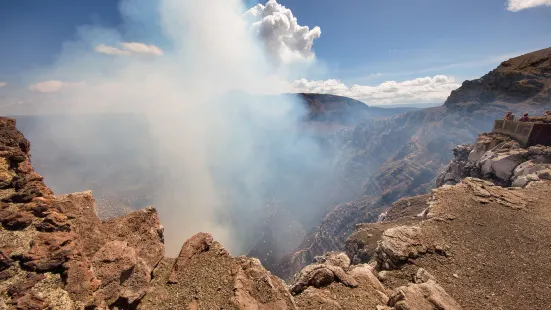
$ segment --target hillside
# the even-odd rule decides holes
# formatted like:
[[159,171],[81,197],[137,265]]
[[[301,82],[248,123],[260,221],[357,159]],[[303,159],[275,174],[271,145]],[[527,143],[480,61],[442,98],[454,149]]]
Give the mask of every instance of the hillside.
[[470,81],[465,81],[460,88],[452,92],[444,104],[447,109],[473,111],[484,107],[489,104],[498,105],[512,105],[517,109],[527,109],[531,110],[548,106],[551,99],[551,48],[547,48],[507,60],[502,63],[494,70],[479,79]]
[[[509,109],[518,115],[525,111],[533,115],[542,115],[544,111],[551,108],[551,99],[546,97],[551,80],[550,48],[510,59],[481,79],[466,82],[450,96],[443,106],[410,112],[380,121],[373,121],[342,132],[345,143],[335,164],[339,177],[334,191],[342,196],[334,199],[335,204],[329,210],[323,221],[304,238],[300,246],[285,256],[274,270],[281,277],[288,279],[316,256],[328,251],[343,250],[346,237],[353,231],[355,224],[374,220],[380,212],[402,197],[428,193],[435,183],[437,177],[445,168],[453,155],[448,151],[457,145],[474,141],[478,133],[491,131],[494,119],[501,119]],[[517,83],[524,84],[528,80],[537,80],[543,87],[536,92],[532,87],[518,87]],[[493,95],[487,98],[488,91]],[[351,200],[355,202],[341,204]],[[473,88],[473,83],[479,86]]]
[[401,114],[409,111],[416,110],[416,108],[408,107],[392,107],[388,108],[378,107],[371,107],[360,101],[346,97],[328,94],[300,93],[296,95],[306,103],[309,113],[308,120],[322,122],[335,122],[348,125],[354,125],[358,123],[369,119],[389,117]]

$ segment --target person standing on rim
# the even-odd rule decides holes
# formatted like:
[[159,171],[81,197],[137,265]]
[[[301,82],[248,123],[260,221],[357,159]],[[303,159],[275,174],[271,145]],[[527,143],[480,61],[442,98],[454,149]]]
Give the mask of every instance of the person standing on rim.
[[505,115],[504,120],[514,120],[514,114],[513,116],[512,111],[510,111]]
[[522,117],[518,120],[521,122],[529,122],[530,120],[528,114],[529,113],[524,113],[523,117]]

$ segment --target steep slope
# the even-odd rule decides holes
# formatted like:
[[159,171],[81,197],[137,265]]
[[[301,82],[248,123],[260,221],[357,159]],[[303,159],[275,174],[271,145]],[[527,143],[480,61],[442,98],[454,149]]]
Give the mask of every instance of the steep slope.
[[496,69],[479,79],[470,81],[464,81],[462,87],[452,92],[444,105],[449,109],[472,111],[483,107],[487,104],[513,104],[519,108],[523,108],[529,106],[547,106],[551,100],[551,84],[549,80],[551,79],[551,48],[547,48],[507,60],[502,63]]
[[[360,208],[339,206],[330,211],[317,229],[307,235],[301,245],[283,259],[276,269],[279,276],[288,279],[314,257],[328,251],[343,250],[345,245],[341,241],[345,239],[354,225],[374,216],[370,214],[375,210],[381,210],[402,197],[426,193],[434,184],[436,178],[452,158],[448,150],[457,145],[473,141],[479,132],[487,132],[492,128],[494,119],[500,119],[511,108],[517,115],[525,111],[533,115],[542,115],[543,111],[551,107],[551,99],[547,96],[551,78],[549,74],[551,70],[550,48],[511,59],[484,77],[473,82],[467,82],[452,94],[444,106],[409,112],[389,119],[361,124],[354,128],[343,133],[345,144],[336,164],[339,177],[336,192],[351,199],[359,197],[357,202],[349,205],[354,206],[367,199],[374,202]],[[535,92],[532,86],[519,86],[524,85],[544,85]],[[333,222],[340,222],[336,229],[330,228]],[[336,206],[344,201],[335,199]],[[486,96],[486,92],[491,92],[492,96]],[[480,86],[473,88],[473,83]]]

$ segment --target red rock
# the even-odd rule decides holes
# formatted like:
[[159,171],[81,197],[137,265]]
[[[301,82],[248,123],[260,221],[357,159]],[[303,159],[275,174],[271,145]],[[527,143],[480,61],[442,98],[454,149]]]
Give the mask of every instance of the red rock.
[[35,286],[34,285],[46,277],[42,274],[27,273],[25,278],[9,286],[7,292],[10,297],[15,300],[26,294],[28,290]]
[[14,307],[11,309],[22,310],[38,310],[47,309],[48,305],[46,301],[42,298],[35,294],[36,293],[29,292],[14,302]]
[[64,288],[70,295],[72,299],[85,303],[93,301],[94,293],[99,287],[102,282],[98,279],[97,279],[91,269],[91,264],[86,260],[73,260],[63,265],[64,270],[65,270],[63,274]]
[[14,263],[10,256],[10,251],[7,249],[0,249],[0,271],[3,271],[11,267],[13,264]]
[[[29,213],[23,212],[11,212],[10,214],[2,218],[2,223],[5,228],[12,230],[20,230],[24,229],[29,226],[32,222],[32,217]],[[5,210],[1,212],[10,212]]]
[[186,240],[173,266],[168,283],[178,283],[178,271],[184,268],[193,256],[208,250],[210,246],[213,242],[213,236],[207,233],[199,233]]
[[94,271],[101,283],[100,288],[98,292],[109,305],[116,303],[129,304],[133,304],[144,296],[148,289],[151,278],[151,270],[147,265],[144,260],[140,258],[132,247],[129,247],[127,242],[121,241],[112,241],[105,244],[93,257],[92,262]]
[[31,242],[31,249],[22,256],[23,266],[35,271],[48,271],[61,266],[75,253],[76,241],[79,237],[75,233],[69,232],[54,232],[52,233],[40,233],[35,236]]
[[123,240],[128,242],[129,246],[135,249],[138,255],[145,260],[151,269],[155,268],[159,262],[164,256],[164,243],[163,228],[159,220],[156,209],[149,207],[142,210],[137,211],[118,218],[107,221],[102,224],[102,231],[108,240]]
[[70,224],[68,222],[68,217],[64,215],[54,211],[49,212],[42,222],[35,225],[38,231],[46,232],[63,231],[67,232],[71,230]]

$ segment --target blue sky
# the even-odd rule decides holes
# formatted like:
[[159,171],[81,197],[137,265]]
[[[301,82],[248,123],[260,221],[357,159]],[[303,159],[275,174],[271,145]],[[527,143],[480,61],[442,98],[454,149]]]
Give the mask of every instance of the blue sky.
[[[507,0],[362,0],[346,1],[310,0],[279,0],[279,4],[291,10],[301,26],[308,26],[310,30],[317,26],[321,29],[321,36],[312,41],[316,69],[305,70],[303,78],[310,82],[334,79],[349,88],[354,84],[375,88],[386,81],[400,82],[435,76],[453,77],[455,87],[464,80],[479,77],[497,66],[501,61],[516,55],[551,46],[551,0],[512,0],[525,9],[514,12],[507,9]],[[3,46],[0,50],[0,83],[22,86],[29,82],[29,76],[41,68],[52,65],[63,51],[66,42],[78,39],[79,31],[85,25],[115,29],[122,33],[121,41],[138,42],[155,45],[164,50],[170,50],[170,44],[163,36],[160,27],[152,23],[145,27],[128,27],[133,23],[137,26],[136,18],[149,18],[148,14],[134,14],[132,19],[121,15],[118,2],[111,0],[77,1],[6,0],[0,2],[0,36]],[[302,83],[300,89],[339,93],[340,83],[332,91],[322,84]],[[427,101],[441,101],[441,96],[426,96]],[[387,99],[381,100],[388,104],[407,99]],[[127,11],[145,9],[138,4],[136,8],[126,7]],[[258,2],[248,1],[246,7],[252,7]],[[424,97],[415,97],[415,101],[423,101]],[[134,0],[143,6],[144,0]],[[532,7],[530,3],[543,4]],[[117,42],[104,42],[113,45]]]

